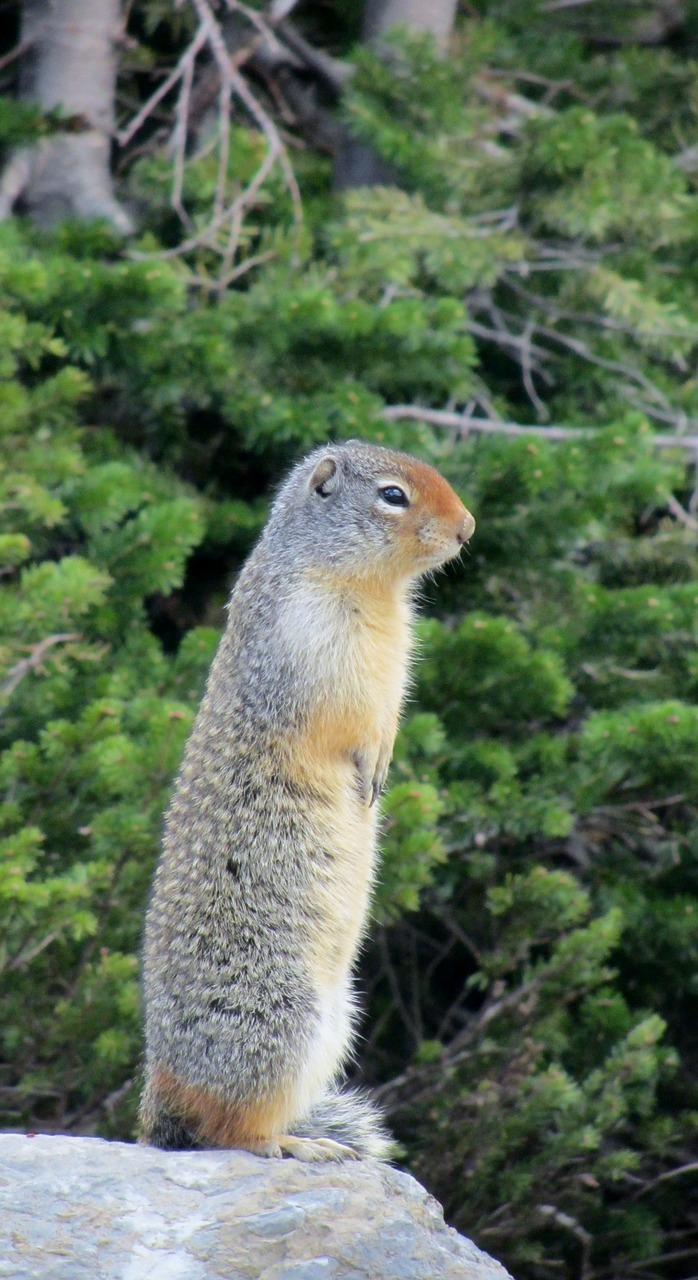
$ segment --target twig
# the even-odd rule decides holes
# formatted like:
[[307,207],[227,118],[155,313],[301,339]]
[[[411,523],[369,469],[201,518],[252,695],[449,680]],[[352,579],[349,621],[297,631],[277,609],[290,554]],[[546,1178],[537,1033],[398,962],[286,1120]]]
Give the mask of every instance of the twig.
[[157,106],[177,84],[182,78],[189,63],[194,63],[198,54],[206,42],[205,32],[198,30],[191,43],[169,75],[154,92],[129,123],[127,127],[116,132],[116,140],[122,147],[126,146],[143,125],[150,117]]
[[334,58],[308,43],[290,22],[283,21],[278,28],[279,33],[290,50],[298,56],[310,70],[314,71],[339,98],[355,71],[352,64]]
[[590,1273],[590,1254],[593,1241],[593,1236],[575,1219],[555,1206],[544,1204],[540,1204],[535,1207],[540,1215],[571,1233],[581,1244],[582,1254],[580,1276],[580,1280],[588,1280]]
[[523,122],[532,119],[551,119],[556,113],[551,108],[497,84],[492,84],[486,71],[475,76],[472,83],[475,93],[490,105],[503,107],[509,114],[498,122],[497,129],[517,132],[521,127]]
[[545,89],[544,103],[547,105],[557,94],[565,92],[587,103],[591,103],[592,99],[586,94],[571,80],[553,80],[542,75],[517,69],[512,70],[489,67],[487,73],[489,78],[520,81]]
[[273,250],[267,250],[267,251],[247,257],[227,274],[220,279],[219,285],[224,288],[228,286],[236,280],[240,278],[250,270],[272,259],[275,255]]
[[470,319],[466,322],[468,330],[473,336],[482,338],[486,341],[491,341],[505,347],[509,347],[515,350],[520,350],[526,345],[529,361],[532,354],[542,358],[550,354],[547,350],[532,343],[530,336],[527,341],[523,336],[511,333],[502,323],[497,323],[493,329]]
[[191,222],[182,203],[187,139],[188,132],[190,103],[196,58],[205,41],[205,33],[200,30],[191,47],[191,54],[182,70],[180,94],[176,109],[175,126],[172,134],[171,145],[174,155],[174,169],[171,199],[173,207],[185,225],[190,226]]
[[686,799],[685,793],[679,793],[670,796],[640,801],[633,801],[610,805],[600,806],[593,810],[591,816],[613,812],[626,811],[638,811],[645,814],[656,808],[662,808],[684,803]]
[[404,1025],[410,1036],[415,1047],[420,1043],[420,1038],[402,994],[392,962],[386,937],[385,929],[381,928],[378,932],[378,943],[382,956],[384,969],[393,999],[396,1010],[399,1014]]
[[538,395],[533,381],[532,370],[532,338],[535,326],[529,319],[521,336],[521,355],[522,375],[525,389],[539,417],[544,421],[550,416],[547,407]]
[[[562,320],[634,336],[638,335],[637,327],[629,323],[600,314],[572,311],[561,308],[553,298],[530,291],[518,282],[508,279],[508,287],[528,305],[538,306],[553,320]],[[691,333],[685,329],[663,326],[641,330],[642,339],[666,337],[693,340]]]
[[6,973],[15,972],[30,964],[34,959],[49,947],[61,936],[61,929],[55,929],[32,945],[26,942],[2,967]]
[[642,413],[660,422],[673,426],[677,429],[677,435],[683,436],[687,427],[698,426],[698,418],[688,416],[682,411],[662,409],[653,404],[649,404],[638,395],[636,389],[629,386],[626,390],[628,402],[632,407],[637,409]]
[[22,57],[38,40],[43,33],[43,25],[30,36],[21,41],[0,58],[0,71],[17,59]]
[[584,342],[545,326],[537,325],[537,331],[590,363],[608,371],[630,378],[667,408],[669,408],[668,402],[656,386],[638,370],[632,366],[596,355]]
[[47,651],[56,645],[80,640],[82,636],[78,633],[59,633],[47,637],[32,647],[28,657],[21,660],[10,669],[5,679],[0,686],[0,693],[9,697],[23,678],[28,672],[39,668]]
[[698,1162],[692,1162],[666,1171],[658,1176],[650,1182],[642,1186],[631,1199],[637,1199],[651,1191],[657,1186],[676,1177],[686,1176],[692,1174],[698,1174]]
[[669,493],[665,497],[664,501],[668,509],[676,520],[694,532],[698,532],[698,520],[686,510],[678,501],[673,494]]
[[[505,318],[516,323],[517,317],[496,307],[488,291],[479,293],[475,291],[469,299],[471,309],[483,311],[491,317],[503,334],[507,334],[510,344],[518,346],[522,352],[522,368],[524,384],[530,397],[530,388],[527,384],[527,373],[524,358],[527,351],[534,350],[537,355],[550,358],[554,353],[539,346],[532,348],[531,341],[534,334],[558,345],[591,364],[629,379],[637,386],[642,387],[651,400],[660,405],[662,411],[670,411],[670,405],[658,387],[634,366],[603,357],[597,354],[584,342],[538,321],[530,321],[521,339],[511,335],[505,324]],[[510,286],[514,292],[525,294],[525,290],[510,281]],[[530,329],[527,347],[526,334]]]

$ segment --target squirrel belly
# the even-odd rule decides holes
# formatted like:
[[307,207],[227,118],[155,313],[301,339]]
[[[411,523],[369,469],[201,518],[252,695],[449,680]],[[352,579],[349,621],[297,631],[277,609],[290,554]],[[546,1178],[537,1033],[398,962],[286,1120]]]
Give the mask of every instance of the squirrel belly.
[[[355,442],[318,451],[295,469],[280,492],[261,540],[242,571],[230,602],[228,624],[214,661],[165,822],[164,841],[147,916],[144,950],[146,1058],[141,1118],[143,1140],[164,1146],[238,1146],[267,1155],[291,1154],[306,1160],[389,1154],[389,1141],[371,1104],[358,1093],[337,1091],[336,1081],[350,1051],[356,1014],[351,975],[366,927],[377,853],[377,799],[387,772],[410,668],[413,581],[456,553],[472,530],[473,520],[438,472],[400,454]],[[396,516],[391,507],[396,489],[409,504]]]

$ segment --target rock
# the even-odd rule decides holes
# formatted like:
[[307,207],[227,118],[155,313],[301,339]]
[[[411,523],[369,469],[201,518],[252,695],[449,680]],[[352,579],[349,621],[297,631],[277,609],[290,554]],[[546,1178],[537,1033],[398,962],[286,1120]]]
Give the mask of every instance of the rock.
[[445,1224],[440,1207],[413,1178],[374,1161],[343,1165],[306,1165],[294,1160],[267,1160],[234,1150],[178,1153],[91,1138],[0,1134],[0,1277],[48,1280],[298,1280],[507,1280],[506,1270]]

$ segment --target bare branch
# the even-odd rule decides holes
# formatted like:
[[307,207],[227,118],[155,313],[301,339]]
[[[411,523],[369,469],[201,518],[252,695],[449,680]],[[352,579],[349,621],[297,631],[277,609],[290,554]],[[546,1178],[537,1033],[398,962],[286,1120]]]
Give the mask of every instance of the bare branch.
[[670,1169],[659,1175],[650,1182],[643,1185],[632,1198],[637,1199],[654,1189],[658,1185],[675,1178],[694,1174],[698,1175],[698,1162],[692,1162],[675,1168]]
[[40,35],[40,31],[35,31],[32,35],[27,38],[22,40],[9,51],[0,58],[0,71],[3,70],[14,61],[20,58],[35,45]]
[[[190,0],[199,24],[189,45],[175,67],[127,125],[116,134],[122,146],[127,144],[149,119],[159,104],[173,91],[177,91],[171,146],[174,160],[171,205],[191,233],[174,248],[151,253],[133,252],[131,256],[140,260],[175,257],[200,248],[209,249],[221,259],[221,266],[216,279],[206,286],[220,290],[253,266],[266,259],[266,254],[253,254],[244,262],[236,262],[245,215],[257,199],[260,189],[276,165],[280,168],[291,199],[296,227],[303,221],[300,192],[278,129],[252,92],[239,69],[263,42],[278,42],[267,22],[254,10],[235,0],[224,0],[227,10],[242,17],[252,29],[251,39],[245,46],[232,52],[228,49],[222,28],[208,0]],[[192,111],[192,92],[197,59],[208,51],[215,67],[218,101],[214,146],[217,156],[217,173],[212,212],[205,225],[195,230],[184,204],[184,191],[188,140]],[[258,169],[242,192],[231,198],[228,177],[233,99],[238,101],[266,140],[266,150]],[[273,11],[273,20],[278,23],[293,6],[280,2]]]
[[285,20],[296,6],[299,0],[272,0],[269,11],[269,21],[275,24]]
[[290,50],[298,56],[307,67],[315,72],[336,95],[340,96],[354,73],[354,68],[352,64],[332,57],[308,43],[290,22],[283,21],[277,30]]
[[590,1273],[590,1254],[593,1241],[593,1237],[577,1220],[553,1205],[540,1204],[536,1206],[538,1213],[544,1218],[569,1232],[580,1242],[582,1254],[581,1263],[580,1280],[588,1280]]
[[82,636],[78,633],[58,633],[45,638],[40,642],[30,648],[29,656],[21,660],[10,669],[7,676],[0,686],[0,693],[9,697],[23,678],[29,671],[39,669],[48,650],[57,645],[79,640]]
[[[565,427],[553,424],[545,426],[520,424],[409,405],[385,406],[381,415],[388,421],[412,420],[425,422],[435,426],[450,429],[464,437],[471,433],[514,437],[534,435],[553,442],[591,439],[597,434],[598,428],[588,427]],[[655,449],[678,448],[698,454],[698,435],[659,434],[652,435],[652,444]],[[698,420],[689,418],[688,423],[692,426],[698,426]]]
[[[537,320],[529,319],[521,335],[512,334],[505,321],[516,324],[521,318],[496,306],[489,291],[473,291],[469,299],[470,308],[477,313],[484,312],[496,325],[496,334],[480,332],[503,346],[519,348],[524,386],[532,402],[536,406],[541,417],[547,417],[547,409],[538,398],[532,385],[530,358],[532,353],[543,359],[554,357],[554,352],[540,345],[541,338],[559,346],[588,363],[628,379],[631,384],[642,389],[649,398],[652,405],[662,413],[672,413],[670,404],[659,388],[635,366],[598,355],[583,341]],[[527,291],[510,280],[510,287],[526,299]],[[474,322],[470,320],[469,329],[478,337],[478,330]],[[531,346],[534,335],[538,340],[538,346]]]
[[521,337],[521,353],[522,375],[525,388],[529,398],[540,418],[544,421],[549,417],[548,409],[537,393],[533,380],[532,359],[532,337],[535,327],[533,321],[528,321]]
[[675,519],[693,532],[698,532],[698,520],[682,506],[673,494],[667,494],[664,499],[666,505],[670,513]]
[[182,69],[180,94],[176,110],[175,127],[170,141],[174,155],[174,171],[171,203],[185,225],[192,225],[182,203],[182,199],[191,94],[196,58],[205,41],[205,32],[200,31],[190,48],[190,55]]
[[536,328],[539,333],[588,362],[607,371],[619,374],[634,381],[637,385],[643,387],[654,399],[659,401],[665,408],[669,407],[666,399],[656,386],[647,377],[634,367],[618,361],[607,359],[597,355],[582,341],[542,325],[537,325]]
[[507,113],[496,121],[497,132],[516,134],[521,131],[524,124],[533,118],[544,119],[551,118],[556,114],[551,108],[515,92],[498,83],[492,83],[488,72],[482,72],[473,78],[473,88],[476,94],[491,106],[500,108]]
[[175,67],[140,109],[125,128],[116,132],[116,140],[122,148],[127,145],[144,124],[151,116],[158,105],[179,82],[183,77],[189,63],[193,65],[199,53],[206,43],[206,35],[204,31],[199,30]]

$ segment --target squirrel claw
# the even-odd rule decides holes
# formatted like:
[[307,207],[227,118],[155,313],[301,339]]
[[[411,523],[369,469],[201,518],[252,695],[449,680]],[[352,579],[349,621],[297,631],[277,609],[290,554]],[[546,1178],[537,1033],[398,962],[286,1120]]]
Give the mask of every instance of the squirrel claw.
[[369,807],[371,807],[375,804],[385,787],[390,763],[392,742],[388,748],[384,746],[381,750],[374,770],[371,787],[371,795]]
[[387,766],[383,769],[377,771],[373,778],[371,788],[371,795],[369,807],[373,807],[384,789],[387,776]]
[[369,798],[372,794],[373,781],[372,774],[366,754],[361,751],[357,751],[352,754],[352,761],[355,771],[355,780],[360,799],[363,804],[374,802]]
[[353,754],[352,758],[356,773],[356,783],[362,803],[367,804],[369,808],[374,806],[382,791],[386,780],[388,766],[380,760],[374,765],[370,764],[367,753],[358,751]]

